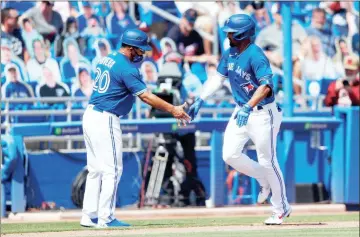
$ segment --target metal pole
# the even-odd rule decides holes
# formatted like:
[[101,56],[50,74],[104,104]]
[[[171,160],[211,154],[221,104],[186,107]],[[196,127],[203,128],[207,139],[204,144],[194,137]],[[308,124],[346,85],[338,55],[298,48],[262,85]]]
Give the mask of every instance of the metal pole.
[[136,18],[135,20],[135,2],[133,1],[131,1],[127,4],[129,4],[129,14],[132,20],[135,22]]
[[283,105],[284,109],[284,116],[289,117],[293,117],[293,83],[292,70],[293,72],[292,63],[292,23],[291,2],[282,2],[281,4],[282,24],[284,44],[284,61],[283,59],[284,79],[283,81],[284,85],[284,101]]

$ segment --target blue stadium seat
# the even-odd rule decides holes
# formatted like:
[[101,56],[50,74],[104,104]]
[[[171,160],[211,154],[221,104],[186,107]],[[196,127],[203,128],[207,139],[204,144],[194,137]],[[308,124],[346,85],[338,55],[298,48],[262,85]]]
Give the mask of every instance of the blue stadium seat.
[[11,7],[11,8],[15,8],[19,13],[19,15],[21,15],[27,10],[35,6],[36,2],[34,1],[6,1],[4,8]]

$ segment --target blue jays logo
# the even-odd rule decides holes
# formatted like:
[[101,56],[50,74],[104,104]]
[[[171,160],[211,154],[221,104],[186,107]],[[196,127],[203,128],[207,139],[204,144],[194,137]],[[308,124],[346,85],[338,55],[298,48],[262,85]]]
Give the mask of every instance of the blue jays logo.
[[246,82],[248,83],[244,83],[239,86],[247,93],[247,95],[251,94],[249,93],[255,89],[255,86],[250,82]]

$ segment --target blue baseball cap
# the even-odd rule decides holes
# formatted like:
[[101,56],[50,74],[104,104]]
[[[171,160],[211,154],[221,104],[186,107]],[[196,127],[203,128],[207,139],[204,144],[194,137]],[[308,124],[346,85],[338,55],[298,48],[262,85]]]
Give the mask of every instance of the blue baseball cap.
[[82,4],[83,7],[90,7],[91,8],[92,7],[89,1],[83,1]]
[[187,10],[186,10],[183,15],[184,18],[188,20],[187,21],[191,24],[194,24],[198,16],[198,15],[197,11],[191,8]]
[[83,71],[87,71],[85,72],[89,73],[89,70],[87,68],[83,67],[79,67],[78,72],[79,74],[83,72]]

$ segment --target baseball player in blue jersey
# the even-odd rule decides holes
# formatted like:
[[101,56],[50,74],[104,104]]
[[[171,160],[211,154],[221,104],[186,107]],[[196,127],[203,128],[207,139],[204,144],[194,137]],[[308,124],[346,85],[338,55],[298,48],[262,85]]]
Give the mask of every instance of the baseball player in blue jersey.
[[[221,87],[223,81],[228,78],[232,89],[233,96],[237,105],[230,119],[224,134],[223,155],[224,161],[238,171],[254,178],[259,182],[260,188],[260,192],[258,196],[258,203],[262,203],[266,201],[271,191],[272,195],[271,200],[273,207],[273,214],[269,218],[265,220],[265,224],[281,224],[285,217],[289,216],[291,212],[291,208],[287,200],[285,187],[281,170],[280,170],[276,154],[276,140],[282,119],[282,114],[281,110],[274,101],[274,97],[272,79],[272,73],[269,62],[261,49],[252,42],[255,35],[255,24],[249,16],[242,14],[232,15],[226,22],[223,29],[230,41],[230,47],[224,54],[221,59],[217,69],[218,73],[217,77],[209,78],[204,85],[202,93],[190,107],[187,113],[194,119],[205,100]],[[258,162],[253,161],[246,154],[242,153],[244,146],[250,138],[253,141],[256,147]]]
[[179,122],[185,124],[191,120],[184,110],[185,104],[180,106],[174,106],[164,101],[147,90],[139,70],[134,63],[140,62],[143,58],[144,52],[152,49],[148,44],[148,38],[145,33],[137,29],[129,29],[124,32],[122,36],[122,46],[118,52],[114,52],[103,58],[97,64],[92,96],[83,117],[83,130],[87,153],[87,161],[88,173],[84,198],[82,216],[80,224],[86,227],[97,227],[101,228],[112,227],[129,226],[128,224],[117,220],[114,216],[117,188],[123,170],[122,159],[122,132],[120,126],[121,122],[120,117],[129,113],[135,101],[136,95],[143,101],[153,107],[171,113]]

